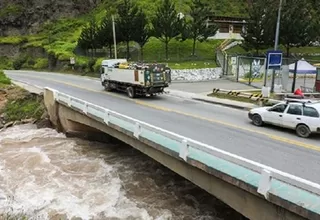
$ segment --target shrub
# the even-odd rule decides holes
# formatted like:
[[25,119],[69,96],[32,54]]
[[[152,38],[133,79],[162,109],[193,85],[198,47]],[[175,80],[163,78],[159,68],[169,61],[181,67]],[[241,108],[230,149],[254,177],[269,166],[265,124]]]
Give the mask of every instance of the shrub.
[[106,59],[104,58],[101,58],[97,59],[97,60],[93,68],[94,69],[94,73],[100,73],[100,69],[102,60]]
[[25,63],[27,61],[27,57],[25,56],[20,56],[15,60],[13,62],[13,68],[16,70],[20,70],[21,68]]
[[20,119],[31,118],[40,119],[43,114],[45,109],[40,98],[33,95],[28,94],[27,96],[17,99],[9,99],[8,102],[5,107],[4,112],[6,112],[6,119],[9,121],[22,120]]
[[42,69],[46,69],[48,66],[48,59],[44,58],[40,58],[38,59],[37,59],[35,64],[34,65],[34,69],[40,70]]
[[95,59],[91,59],[88,61],[88,65],[87,65],[90,72],[94,72],[94,66],[97,60]]
[[12,69],[12,62],[8,57],[2,56],[4,57],[0,57],[0,69],[5,69],[7,70]]

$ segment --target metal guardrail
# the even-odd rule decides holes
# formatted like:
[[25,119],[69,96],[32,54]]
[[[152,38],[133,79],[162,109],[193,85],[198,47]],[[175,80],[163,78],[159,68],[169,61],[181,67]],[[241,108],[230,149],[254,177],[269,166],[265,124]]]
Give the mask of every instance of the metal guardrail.
[[272,99],[270,99],[265,97],[260,93],[247,93],[238,91],[228,90],[216,88],[214,88],[212,92],[215,93],[226,94],[228,95],[240,97],[250,99],[254,101],[258,101],[267,102]]
[[[111,123],[116,125],[130,132],[133,132],[135,138],[139,139],[141,134],[142,129],[148,131],[153,132],[164,137],[177,141],[180,145],[179,152],[179,157],[185,161],[187,161],[188,155],[190,148],[196,149],[205,153],[210,154],[222,159],[243,167],[260,174],[260,179],[257,192],[267,198],[269,192],[271,188],[271,182],[273,178],[289,185],[294,186],[318,195],[320,196],[320,185],[316,183],[298,177],[264,165],[247,159],[222,150],[186,137],[180,135],[163,129],[116,112],[108,109],[68,95],[57,91],[50,88],[46,88],[54,93],[54,100],[60,103],[77,109],[87,115],[89,114],[101,119],[107,126]],[[117,124],[116,119],[124,121],[130,125],[127,126]],[[163,147],[167,148],[164,144]]]

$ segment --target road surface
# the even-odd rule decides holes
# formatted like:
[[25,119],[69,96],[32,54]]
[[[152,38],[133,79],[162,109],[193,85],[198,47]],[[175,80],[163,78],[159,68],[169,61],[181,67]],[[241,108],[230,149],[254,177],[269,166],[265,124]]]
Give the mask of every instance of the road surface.
[[214,80],[205,82],[176,82],[171,84],[170,88],[173,89],[188,92],[204,94],[208,94],[212,92],[213,88],[217,88],[229,90],[250,90],[255,89],[254,87],[240,83],[235,82],[225,79],[216,79],[218,80]]
[[320,141],[320,137],[316,136],[306,139],[299,138],[293,132],[272,127],[265,127],[261,128],[255,127],[251,124],[247,116],[247,112],[220,106],[164,95],[151,98],[134,99],[130,99],[124,94],[105,92],[97,79],[93,79],[71,75],[50,73],[41,73],[29,71],[5,71],[10,78],[42,87],[50,87],[73,96],[137,119],[210,145],[263,164],[320,184]]

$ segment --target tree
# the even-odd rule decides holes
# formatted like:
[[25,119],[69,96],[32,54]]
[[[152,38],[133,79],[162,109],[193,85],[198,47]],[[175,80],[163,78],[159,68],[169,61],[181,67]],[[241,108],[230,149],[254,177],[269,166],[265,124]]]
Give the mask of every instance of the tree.
[[312,10],[310,11],[312,14],[312,23],[314,32],[313,33],[314,36],[312,36],[313,41],[320,41],[320,1],[318,0],[309,0],[311,5]]
[[309,44],[315,37],[317,31],[314,27],[315,23],[312,16],[312,7],[311,3],[307,0],[287,0],[282,9],[282,13],[280,27],[280,35],[279,39],[280,43],[284,45],[286,49],[287,56],[290,56],[290,47],[296,47],[305,46]]
[[[114,42],[113,35],[113,30],[112,17],[107,14],[103,19],[100,25],[98,30],[97,39],[99,43],[101,46],[105,46],[109,48],[109,53],[110,57],[114,57],[113,56],[112,50]],[[121,41],[120,34],[118,29],[116,29],[116,37],[117,41]]]
[[168,61],[168,45],[171,40],[179,35],[181,32],[182,21],[178,16],[174,3],[171,2],[171,0],[163,0],[162,3],[157,9],[155,16],[152,20],[153,31],[153,35],[165,44],[165,48],[166,58]]
[[137,18],[138,11],[138,7],[134,4],[132,4],[131,0],[124,0],[118,5],[117,9],[119,17],[119,18],[116,29],[117,27],[119,30],[121,39],[125,42],[126,42],[126,47],[127,59],[131,58],[130,57],[130,49],[129,44],[131,40],[133,40],[134,33],[136,33],[135,30],[135,22]]
[[148,26],[148,21],[146,15],[140,8],[137,14],[134,26],[135,28],[135,33],[133,36],[133,40],[139,44],[141,52],[141,60],[143,60],[143,48],[144,46],[148,41],[151,35],[151,32],[149,27]]
[[245,44],[248,48],[252,48],[255,49],[257,54],[258,54],[260,50],[271,45],[273,40],[274,34],[275,22],[276,22],[275,18],[276,14],[274,10],[269,10],[271,4],[271,0],[255,0],[250,2],[248,8],[248,13],[249,17],[248,22],[243,33],[241,33],[242,37],[244,38]]
[[83,49],[87,50],[90,49],[92,50],[91,56],[92,58],[95,51],[99,45],[98,44],[97,38],[98,28],[97,21],[94,19],[96,18],[91,18],[88,25],[84,27],[82,31],[78,40],[78,46]]
[[200,0],[192,0],[191,10],[190,13],[191,19],[186,25],[184,29],[185,38],[190,38],[194,41],[193,42],[192,56],[195,56],[196,41],[202,42],[206,40],[210,36],[211,36],[215,35],[218,29],[218,27],[214,24],[210,26],[207,25],[208,16],[213,15],[214,13],[208,4],[202,2],[204,1]]

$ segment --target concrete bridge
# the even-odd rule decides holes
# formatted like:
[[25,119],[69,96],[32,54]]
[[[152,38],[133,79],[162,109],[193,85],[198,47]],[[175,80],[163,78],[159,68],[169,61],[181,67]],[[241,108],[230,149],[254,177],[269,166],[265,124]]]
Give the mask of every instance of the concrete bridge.
[[[197,122],[191,123],[189,118],[191,114],[182,117],[178,115],[168,118],[156,111],[152,116],[154,123],[146,117],[149,122],[137,119],[138,115],[134,117],[129,113],[123,114],[120,109],[114,110],[121,102],[121,98],[117,98],[111,101],[107,99],[105,94],[98,92],[94,93],[102,99],[93,100],[93,91],[90,87],[94,82],[88,79],[70,76],[52,75],[56,78],[51,78],[45,75],[39,76],[27,76],[22,73],[11,73],[7,74],[15,80],[19,80],[32,85],[37,85],[44,90],[44,98],[51,120],[60,131],[68,133],[79,132],[107,137],[112,136],[132,146],[182,176],[204,189],[248,218],[253,220],[282,219],[288,220],[305,219],[320,219],[320,186],[316,183],[319,176],[317,172],[313,173],[315,182],[302,177],[309,175],[306,168],[304,173],[299,171],[299,167],[293,167],[293,161],[289,156],[282,158],[291,165],[292,172],[296,168],[298,175],[292,175],[282,170],[289,170],[285,166],[281,170],[251,160],[243,155],[250,155],[250,151],[247,151],[240,156],[224,149],[211,146],[207,143],[205,138],[200,142],[188,135],[182,135],[177,132],[172,132],[168,129],[157,125],[156,121],[169,120],[181,128],[181,133],[185,133],[183,129],[188,129],[196,133],[204,132],[200,117]],[[281,137],[269,136],[268,142],[264,143],[262,134],[255,140],[261,140],[254,145],[260,149],[267,148],[261,152],[256,152],[257,161],[267,161],[268,152],[273,144],[277,144],[280,153],[286,145]],[[320,168],[311,166],[313,160],[317,160],[317,149],[311,144],[305,143],[305,147],[314,148],[311,154],[307,155],[305,150],[293,147],[299,144],[293,139],[290,147],[301,154],[301,160],[306,161],[305,167],[313,171]],[[244,139],[250,139],[257,134],[252,134],[233,130],[234,135],[243,135],[234,143],[246,150]],[[216,133],[207,132],[202,135],[215,137],[209,142],[214,144],[225,140],[225,147],[230,143],[228,139],[223,140]],[[129,111],[141,111],[139,114],[147,114],[148,110],[131,106],[121,105]],[[68,78],[81,83],[77,85],[70,83],[66,84]],[[277,156],[278,152],[274,152],[274,160],[281,163]],[[58,77],[65,77],[64,81],[59,82]],[[80,88],[83,84],[87,85],[86,90]],[[167,109],[158,108],[159,111],[166,111]],[[184,123],[188,123],[189,127],[184,127]],[[169,97],[167,102],[173,101]],[[109,105],[104,104],[104,99]]]

